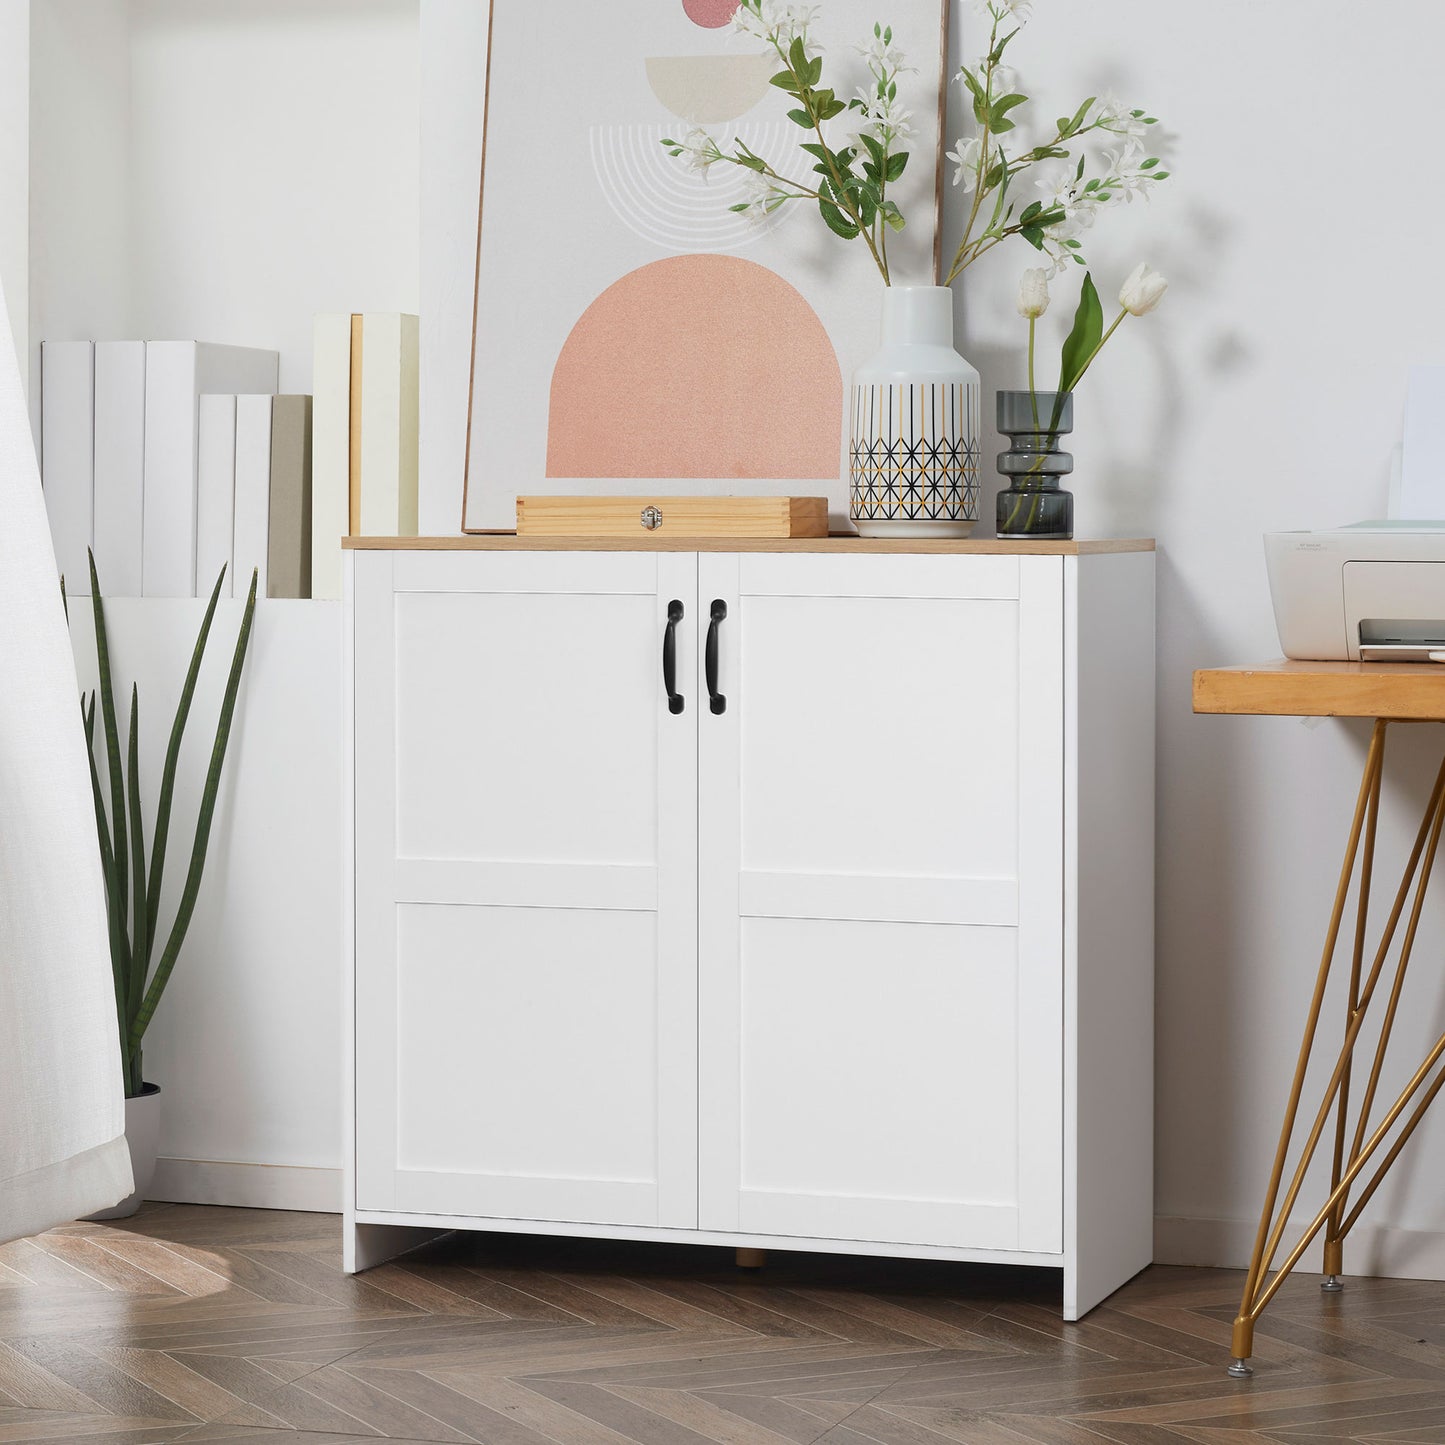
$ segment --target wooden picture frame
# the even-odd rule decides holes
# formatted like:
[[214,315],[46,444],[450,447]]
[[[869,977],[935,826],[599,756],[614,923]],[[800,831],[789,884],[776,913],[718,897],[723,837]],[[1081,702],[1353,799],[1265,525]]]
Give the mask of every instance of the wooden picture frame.
[[[463,532],[511,530],[517,494],[826,494],[836,518],[846,517],[844,394],[849,374],[876,346],[881,282],[863,245],[834,238],[806,203],[791,204],[761,228],[728,210],[745,173],[719,164],[699,179],[659,143],[700,123],[724,145],[735,133],[801,175],[807,166],[781,94],[765,82],[777,63],[719,19],[728,0],[623,0],[560,17],[534,0],[490,0],[462,522]],[[895,283],[939,283],[949,0],[897,0],[891,18],[897,42],[917,70],[899,81],[916,126],[909,169],[894,191],[911,224],[889,244]],[[868,74],[851,43],[872,35],[873,0],[828,0],[818,22],[828,81],[845,96]]]

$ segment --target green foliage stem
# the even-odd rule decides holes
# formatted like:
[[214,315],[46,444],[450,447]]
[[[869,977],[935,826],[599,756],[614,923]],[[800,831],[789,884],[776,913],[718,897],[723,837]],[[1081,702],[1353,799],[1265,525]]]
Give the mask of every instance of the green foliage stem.
[[[257,574],[253,576],[234,650],[200,803],[187,876],[175,918],[155,972],[150,974],[180,749],[225,571],[218,577],[201,624],[173,722],[163,770],[149,870],[147,866],[140,789],[138,688],[133,684],[124,766],[114,696],[109,642],[99,581],[92,556],[89,560],[99,686],[81,701],[102,874],[106,892],[109,941],[124,1086],[128,1098],[142,1091],[142,1041],[178,959],[197,900],[256,602]],[[110,795],[109,815],[95,754],[97,698],[101,717]]]

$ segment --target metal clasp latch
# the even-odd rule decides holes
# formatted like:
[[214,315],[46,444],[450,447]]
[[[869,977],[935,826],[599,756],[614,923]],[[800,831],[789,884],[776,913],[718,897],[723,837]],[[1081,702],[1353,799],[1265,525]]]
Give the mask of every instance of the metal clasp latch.
[[642,510],[640,516],[641,525],[648,530],[655,530],[661,527],[663,520],[663,515],[660,509],[650,504]]

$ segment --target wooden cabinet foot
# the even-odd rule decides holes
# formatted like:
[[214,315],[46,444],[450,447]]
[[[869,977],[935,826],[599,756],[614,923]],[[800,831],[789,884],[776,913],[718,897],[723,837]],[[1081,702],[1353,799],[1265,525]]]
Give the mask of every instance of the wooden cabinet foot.
[[763,1249],[740,1247],[735,1250],[735,1260],[737,1267],[747,1269],[761,1269],[767,1264],[767,1251]]

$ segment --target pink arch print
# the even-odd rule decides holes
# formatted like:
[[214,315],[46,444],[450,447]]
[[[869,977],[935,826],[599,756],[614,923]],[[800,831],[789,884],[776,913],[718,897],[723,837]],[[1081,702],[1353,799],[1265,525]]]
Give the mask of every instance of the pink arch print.
[[729,23],[738,7],[739,0],[682,0],[684,12],[691,21],[702,28],[719,28]]
[[546,475],[565,478],[837,479],[840,463],[842,380],[835,349],[815,312],[793,285],[761,265],[729,255],[694,254],[659,260],[626,274],[597,297],[577,321],[556,362],[551,383]]

